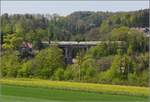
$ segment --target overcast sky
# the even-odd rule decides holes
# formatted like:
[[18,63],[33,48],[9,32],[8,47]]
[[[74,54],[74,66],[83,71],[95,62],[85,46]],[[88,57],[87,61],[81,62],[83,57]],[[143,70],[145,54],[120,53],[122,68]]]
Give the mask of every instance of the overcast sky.
[[144,0],[146,1],[1,1],[1,14],[6,13],[12,14],[16,13],[20,14],[31,13],[38,14],[36,13],[45,14],[52,14],[56,13],[64,16],[69,14],[75,11],[110,11],[114,12],[119,11],[130,11],[142,9],[149,8],[149,1],[147,0],[148,1]]

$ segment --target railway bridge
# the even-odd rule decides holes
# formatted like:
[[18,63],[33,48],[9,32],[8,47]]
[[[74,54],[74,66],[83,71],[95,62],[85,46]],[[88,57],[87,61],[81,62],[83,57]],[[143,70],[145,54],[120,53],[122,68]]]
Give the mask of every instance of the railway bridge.
[[73,58],[75,58],[77,53],[77,52],[81,51],[84,52],[88,51],[88,49],[94,46],[100,45],[100,44],[104,43],[108,44],[107,43],[117,44],[119,48],[120,46],[121,48],[124,43],[125,42],[120,41],[79,41],[81,42],[73,41],[50,41],[52,42],[45,41],[41,42],[44,44],[49,44],[50,46],[55,45],[56,45],[63,50],[64,62],[67,64],[72,64],[73,62]]

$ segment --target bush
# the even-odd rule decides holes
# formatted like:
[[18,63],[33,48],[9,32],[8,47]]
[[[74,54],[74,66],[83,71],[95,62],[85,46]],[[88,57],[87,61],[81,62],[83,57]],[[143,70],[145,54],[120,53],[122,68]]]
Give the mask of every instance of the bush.
[[140,81],[139,80],[139,85],[144,86],[149,86],[149,70],[144,70],[139,77]]
[[59,80],[64,80],[64,72],[63,68],[58,68],[60,69],[57,69],[54,75],[54,79]]
[[3,56],[2,54],[1,61],[1,66],[0,70],[1,68],[1,73],[2,77],[16,77],[17,75],[18,70],[21,68],[21,65],[20,65],[18,57],[16,52],[6,52]]
[[64,72],[64,80],[73,80],[73,72],[72,68],[69,67],[68,66]]
[[149,71],[147,70],[145,70],[140,73],[142,74],[130,73],[128,76],[128,81],[130,85],[143,86],[148,86],[149,84]]
[[108,70],[104,72],[100,72],[98,75],[98,82],[101,83],[111,83],[113,78],[113,75],[110,70]]
[[17,77],[32,77],[33,73],[34,75],[35,69],[32,69],[31,67],[33,63],[32,64],[32,60],[30,60],[25,62],[22,64],[22,65],[21,69],[18,70],[18,74]]
[[136,85],[140,82],[138,82],[138,77],[136,73],[130,73],[128,76],[128,81],[130,85]]

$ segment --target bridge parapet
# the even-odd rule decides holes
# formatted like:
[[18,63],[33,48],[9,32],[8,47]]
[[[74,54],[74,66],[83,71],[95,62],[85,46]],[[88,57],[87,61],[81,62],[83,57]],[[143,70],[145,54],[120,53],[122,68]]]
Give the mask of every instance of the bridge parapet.
[[[92,45],[94,46],[104,43],[108,44],[106,43],[116,43],[120,44],[125,42],[121,41],[81,41],[79,42],[75,41],[51,41],[50,43],[51,45],[55,44],[60,45],[65,45],[63,46],[68,45],[89,45],[93,46]],[[41,43],[45,44],[49,44],[49,42],[48,41],[44,41]]]

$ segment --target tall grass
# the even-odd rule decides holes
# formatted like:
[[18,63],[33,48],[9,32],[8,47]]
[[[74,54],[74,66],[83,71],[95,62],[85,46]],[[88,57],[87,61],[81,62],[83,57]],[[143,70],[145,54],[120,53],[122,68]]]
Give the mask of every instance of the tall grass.
[[128,86],[115,85],[103,84],[99,84],[85,83],[71,82],[57,81],[53,81],[37,79],[28,79],[22,78],[24,79],[20,78],[22,79],[0,79],[0,83],[2,84],[13,85],[24,86],[37,87],[52,88],[56,89],[73,90],[83,91],[92,92],[102,93],[115,94],[131,95],[138,96],[143,96],[148,97],[149,95],[149,91],[150,91],[148,87],[144,87]]

